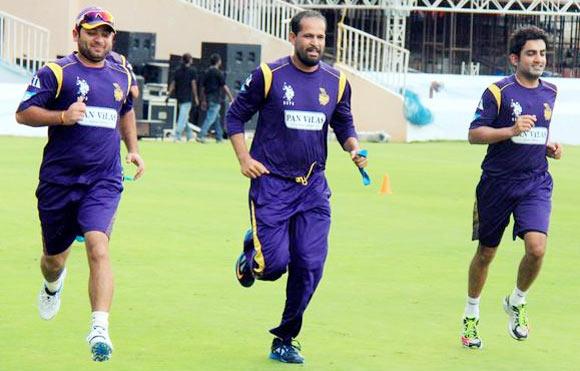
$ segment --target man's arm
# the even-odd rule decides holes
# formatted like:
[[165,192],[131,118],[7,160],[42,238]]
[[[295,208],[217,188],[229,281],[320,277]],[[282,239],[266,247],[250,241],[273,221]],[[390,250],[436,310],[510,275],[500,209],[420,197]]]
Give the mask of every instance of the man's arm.
[[503,141],[527,131],[531,130],[531,128],[535,126],[536,117],[533,115],[520,115],[512,127],[496,128],[488,126],[481,126],[469,130],[468,139],[470,144],[491,144]]
[[126,163],[132,163],[137,167],[137,171],[134,177],[135,180],[141,177],[145,170],[145,164],[139,153],[137,135],[135,113],[133,109],[130,110],[120,117],[120,124],[119,126],[122,139],[128,152],[126,158]]
[[230,103],[233,102],[234,99],[232,94],[230,90],[227,85],[223,85],[222,88],[222,89],[224,93],[227,97],[229,99]]
[[166,100],[166,103],[169,100],[175,89],[175,81],[173,80],[170,84],[168,88]]
[[343,143],[343,149],[350,153],[352,160],[358,168],[363,168],[367,166],[367,158],[363,156],[358,155],[357,153],[360,149],[359,143],[357,137],[350,137]]
[[548,143],[546,147],[546,156],[550,158],[552,158],[558,160],[560,159],[562,155],[563,149],[562,145],[559,143]]
[[130,92],[132,96],[133,99],[135,100],[139,97],[140,93],[139,86],[137,85],[132,85],[130,88]]
[[205,111],[206,109],[207,111],[207,104],[205,92],[205,87],[204,89],[203,83],[200,87],[200,108]]
[[330,122],[330,125],[343,149],[349,153],[354,164],[359,168],[363,168],[367,166],[367,161],[366,157],[361,156],[357,153],[360,149],[359,143],[357,138],[350,106],[351,96],[351,87],[347,80],[343,94],[336,107]]
[[192,80],[191,85],[192,91],[193,101],[195,104],[195,106],[199,106],[200,101],[199,103],[197,88],[197,82],[194,78],[194,80]]
[[241,171],[244,176],[251,178],[255,178],[265,174],[269,174],[269,170],[261,163],[252,158],[246,146],[244,132],[244,125],[259,109],[265,98],[264,93],[264,82],[262,73],[260,67],[252,72],[252,78],[247,79],[239,93],[228,109],[226,116],[227,129],[236,155],[240,164]]
[[81,96],[80,98],[65,111],[58,111],[50,110],[36,106],[31,106],[22,111],[16,113],[16,121],[21,124],[33,127],[53,126],[62,125],[68,126],[73,125],[84,117],[86,107]]
[[245,138],[243,133],[237,133],[230,137],[235,153],[240,164],[240,169],[243,175],[249,178],[255,179],[260,176],[265,174],[269,174],[269,172],[263,164],[258,161],[254,160],[249,153],[245,142]]

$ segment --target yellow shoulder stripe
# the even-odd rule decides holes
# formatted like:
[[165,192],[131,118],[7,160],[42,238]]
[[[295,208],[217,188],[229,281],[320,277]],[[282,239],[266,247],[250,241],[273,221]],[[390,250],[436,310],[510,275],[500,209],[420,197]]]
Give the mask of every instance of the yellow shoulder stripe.
[[341,71],[340,70],[339,85],[338,92],[338,96],[337,103],[341,101],[343,95],[346,87],[346,81],[347,83],[346,75]]
[[123,65],[122,67],[127,77],[127,96],[131,95],[130,94],[130,90],[132,82],[132,75],[126,66],[127,65]]
[[501,91],[499,87],[497,85],[493,84],[488,87],[488,88],[490,92],[491,92],[495,99],[497,104],[497,109],[498,113],[499,113],[501,105]]
[[53,62],[49,62],[45,64],[53,73],[57,81],[57,88],[55,96],[57,99],[59,95],[62,87],[63,79],[63,70],[61,66]]
[[271,88],[272,80],[272,72],[270,68],[266,63],[261,63],[260,67],[263,73],[264,79],[264,99],[268,96],[270,88]]

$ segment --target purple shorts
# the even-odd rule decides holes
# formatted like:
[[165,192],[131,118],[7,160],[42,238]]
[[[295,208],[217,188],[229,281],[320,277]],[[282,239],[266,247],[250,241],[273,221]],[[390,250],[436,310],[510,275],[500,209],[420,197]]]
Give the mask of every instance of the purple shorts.
[[303,185],[290,180],[270,175],[261,176],[257,179],[252,180],[250,191],[250,213],[253,229],[255,233],[254,245],[256,252],[254,259],[257,266],[254,271],[261,280],[275,280],[285,273],[290,261],[298,267],[306,269],[322,269],[327,253],[331,214],[329,200],[331,194],[323,172],[317,172],[310,177],[308,185]]
[[546,172],[529,179],[519,180],[509,180],[494,178],[483,175],[476,189],[476,201],[473,216],[473,240],[479,240],[480,244],[487,247],[497,247],[501,240],[503,233],[509,223],[512,213],[514,218],[513,239],[517,237],[523,238],[526,232],[535,231],[543,233],[547,235],[551,210],[551,199],[553,184],[550,174]]
[[38,199],[38,209],[41,225],[44,251],[45,255],[54,255],[64,252],[72,243],[77,235],[82,235],[90,231],[100,231],[110,236],[117,208],[119,203],[123,185],[118,181],[108,180],[100,180],[90,185],[63,185],[41,182],[35,192]]

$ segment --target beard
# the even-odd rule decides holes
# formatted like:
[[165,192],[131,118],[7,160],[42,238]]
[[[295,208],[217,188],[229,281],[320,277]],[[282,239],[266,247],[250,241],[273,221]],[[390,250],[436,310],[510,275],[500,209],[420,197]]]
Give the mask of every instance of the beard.
[[310,48],[305,50],[296,49],[296,55],[300,61],[300,62],[309,67],[313,67],[317,65],[319,65],[318,64],[322,58],[322,54],[324,49],[322,47],[319,51],[318,57],[317,58],[313,58],[309,57],[307,53],[314,49]]
[[111,50],[111,48],[103,48],[103,52],[101,53],[96,53],[92,52],[88,45],[88,43],[79,41],[78,44],[78,50],[80,54],[88,60],[92,62],[97,63],[103,61]]
[[528,70],[521,71],[522,77],[523,75],[526,79],[533,80],[537,79],[541,77],[544,71],[544,68],[540,69],[533,69],[531,68]]

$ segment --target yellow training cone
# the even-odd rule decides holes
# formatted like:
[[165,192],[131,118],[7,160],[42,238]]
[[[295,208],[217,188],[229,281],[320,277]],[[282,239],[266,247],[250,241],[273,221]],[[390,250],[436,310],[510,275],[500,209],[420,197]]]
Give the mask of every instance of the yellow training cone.
[[392,194],[389,177],[386,173],[383,177],[383,178],[379,193],[382,194]]

